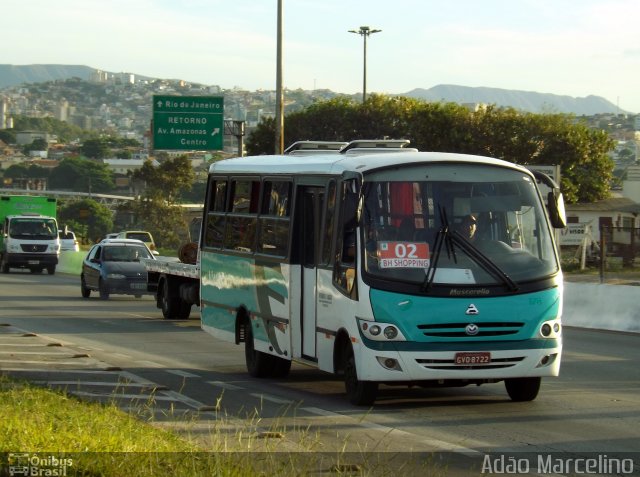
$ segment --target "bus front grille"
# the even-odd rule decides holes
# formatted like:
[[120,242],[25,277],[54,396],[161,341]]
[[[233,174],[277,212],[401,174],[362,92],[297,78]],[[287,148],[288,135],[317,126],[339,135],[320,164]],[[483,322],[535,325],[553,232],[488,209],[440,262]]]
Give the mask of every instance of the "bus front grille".
[[425,336],[429,337],[448,338],[468,338],[506,336],[517,334],[525,324],[521,322],[489,322],[471,323],[467,322],[465,323],[453,323],[431,324],[418,325],[417,328],[421,330]]

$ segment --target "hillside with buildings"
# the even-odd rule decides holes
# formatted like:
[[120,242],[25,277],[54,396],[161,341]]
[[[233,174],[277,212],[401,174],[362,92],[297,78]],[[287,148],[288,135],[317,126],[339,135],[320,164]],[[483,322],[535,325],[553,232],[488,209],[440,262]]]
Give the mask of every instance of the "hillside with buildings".
[[[134,168],[148,156],[150,138],[149,133],[152,114],[153,95],[224,96],[225,119],[244,121],[247,135],[255,127],[263,116],[271,117],[275,115],[275,90],[246,91],[238,88],[224,89],[215,85],[205,85],[179,80],[156,79],[140,77],[130,73],[109,73],[84,66],[38,65],[24,66],[0,65],[0,84],[14,83],[0,89],[0,129],[13,129],[13,118],[19,116],[35,118],[54,118],[90,131],[137,141],[140,145],[139,150],[130,151],[127,167]],[[605,130],[618,142],[612,157],[617,164],[618,185],[622,184],[626,170],[636,164],[640,129],[640,117],[611,111],[613,105],[600,98],[591,97],[596,107],[608,110],[598,114],[577,115],[576,119],[586,121],[590,127]],[[435,100],[447,100],[445,96],[472,108],[480,102],[516,107],[547,108],[546,112],[561,112],[553,107],[554,95],[488,89],[442,85],[428,90],[415,90],[405,95]],[[60,144],[57,138],[39,131],[18,131],[15,145],[4,144],[0,150],[0,167],[5,169],[17,161],[50,161],[47,166],[55,166],[55,160],[62,158],[73,145]],[[302,109],[317,101],[335,98],[338,94],[328,90],[285,90],[285,113]],[[30,151],[26,158],[21,148],[40,137],[51,145],[48,151]],[[232,154],[237,152],[236,137],[225,135],[225,151]],[[560,97],[564,102],[563,110],[578,102],[566,97]],[[108,165],[115,169],[125,166],[121,161]],[[52,78],[43,82],[30,82],[39,78]],[[202,160],[206,161],[207,154],[196,153]]]

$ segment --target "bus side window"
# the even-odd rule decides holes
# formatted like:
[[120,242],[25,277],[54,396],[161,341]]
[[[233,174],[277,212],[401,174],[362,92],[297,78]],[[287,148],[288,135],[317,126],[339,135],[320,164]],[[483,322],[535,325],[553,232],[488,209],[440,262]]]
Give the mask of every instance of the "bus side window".
[[356,184],[355,180],[342,182],[341,193],[341,200],[342,208],[340,218],[340,225],[338,237],[338,242],[336,262],[334,270],[334,282],[336,286],[344,291],[344,293],[354,299],[357,299],[356,274],[356,264],[357,260],[356,245],[357,241],[356,234],[356,227],[357,221],[356,217],[357,201]]
[[[227,200],[227,179],[223,176],[210,181],[208,192],[207,214],[204,225],[204,247],[222,248],[224,244],[224,240],[226,221],[226,216],[225,216]],[[192,236],[192,240],[196,237],[197,236]]]
[[321,260],[321,264],[328,265],[332,262],[332,250],[333,236],[336,220],[336,184],[335,180],[331,180],[327,186],[325,210],[324,215],[324,220],[322,244]]

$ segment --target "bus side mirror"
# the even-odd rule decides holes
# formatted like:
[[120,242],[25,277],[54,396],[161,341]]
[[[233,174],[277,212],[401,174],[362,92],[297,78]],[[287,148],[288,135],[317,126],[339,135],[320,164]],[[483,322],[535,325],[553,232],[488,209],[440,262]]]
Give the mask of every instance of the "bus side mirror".
[[567,222],[563,196],[558,188],[554,188],[551,192],[548,193],[548,208],[549,216],[552,226],[559,229],[567,227]]

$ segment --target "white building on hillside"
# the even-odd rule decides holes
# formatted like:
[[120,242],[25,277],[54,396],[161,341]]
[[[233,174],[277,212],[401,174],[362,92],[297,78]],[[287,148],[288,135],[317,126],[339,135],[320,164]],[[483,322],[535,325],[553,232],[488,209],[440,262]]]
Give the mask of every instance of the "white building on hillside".
[[[113,158],[109,159],[104,159],[103,163],[108,166],[109,169],[116,174],[120,174],[125,175],[130,171],[132,172],[139,169],[144,165],[145,159],[124,159]],[[159,166],[159,163],[154,159],[151,164],[155,167]]]

